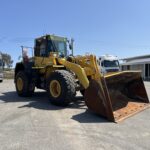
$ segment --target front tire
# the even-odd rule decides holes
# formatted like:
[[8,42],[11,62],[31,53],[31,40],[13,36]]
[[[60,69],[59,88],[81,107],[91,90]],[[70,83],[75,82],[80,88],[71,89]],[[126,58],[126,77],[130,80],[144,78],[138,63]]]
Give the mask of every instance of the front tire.
[[49,96],[50,102],[56,105],[63,106],[65,106],[69,104],[74,98],[76,93],[75,84],[75,80],[72,74],[69,72],[65,70],[57,70],[53,72],[50,76],[47,82],[47,91]]
[[23,97],[32,96],[32,95],[34,92],[35,88],[34,83],[32,83],[29,79],[29,78],[24,71],[19,71],[16,76],[15,81],[16,90],[18,95]]

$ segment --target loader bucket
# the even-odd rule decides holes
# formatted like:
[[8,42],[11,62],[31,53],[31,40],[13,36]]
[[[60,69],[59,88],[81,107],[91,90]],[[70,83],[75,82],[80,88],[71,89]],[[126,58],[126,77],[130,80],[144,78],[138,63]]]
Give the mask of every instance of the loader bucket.
[[98,114],[107,118],[109,121],[118,122],[135,114],[149,107],[149,101],[147,95],[142,78],[141,77],[141,73],[139,72],[123,71],[125,72],[114,73],[110,75],[107,75],[101,78],[100,81],[93,80],[90,80],[90,84],[88,88],[86,89],[85,94],[85,102],[89,109]]

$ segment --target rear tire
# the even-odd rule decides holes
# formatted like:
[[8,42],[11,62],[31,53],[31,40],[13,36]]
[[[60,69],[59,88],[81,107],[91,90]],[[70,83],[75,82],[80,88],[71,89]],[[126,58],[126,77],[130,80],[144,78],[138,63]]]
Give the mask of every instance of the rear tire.
[[19,71],[16,76],[15,81],[16,90],[18,95],[24,97],[32,96],[33,92],[34,94],[35,87],[34,83],[32,83],[29,79],[29,78],[24,71]]
[[65,106],[69,104],[74,98],[76,93],[75,84],[75,80],[72,74],[69,72],[65,70],[57,70],[53,72],[50,76],[47,82],[47,90],[49,97],[51,103],[57,105],[61,106]]

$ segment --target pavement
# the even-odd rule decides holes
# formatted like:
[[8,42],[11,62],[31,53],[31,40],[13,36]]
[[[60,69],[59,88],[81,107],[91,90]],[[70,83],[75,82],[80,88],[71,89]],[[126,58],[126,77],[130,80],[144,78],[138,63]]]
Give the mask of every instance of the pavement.
[[[93,114],[87,110],[87,108],[84,103],[83,99],[78,92],[77,97],[79,100],[67,107],[58,107],[50,104],[45,91],[37,90],[32,98],[22,98],[17,96],[14,85],[13,80],[4,80],[4,82],[0,84],[0,150],[67,150],[123,150],[150,150],[150,109],[147,109],[117,124],[115,123],[109,122],[103,118]],[[145,82],[146,89],[150,99],[150,82]]]

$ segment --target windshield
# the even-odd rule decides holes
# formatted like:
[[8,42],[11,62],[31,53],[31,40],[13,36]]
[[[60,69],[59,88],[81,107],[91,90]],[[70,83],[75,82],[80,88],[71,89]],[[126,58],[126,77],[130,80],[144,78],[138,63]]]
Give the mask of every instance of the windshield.
[[119,67],[119,63],[118,60],[111,60],[113,61],[109,60],[104,60],[103,63],[104,67]]
[[65,57],[66,53],[66,43],[61,41],[54,41],[55,46],[60,55],[64,55]]
[[66,56],[67,48],[66,42],[62,41],[54,40],[50,41],[52,40],[49,40],[48,45],[48,50],[49,52],[53,51],[51,52],[55,51],[59,53],[59,55],[61,55]]

